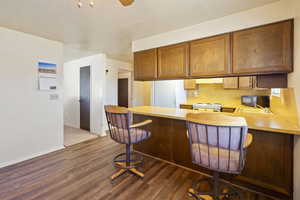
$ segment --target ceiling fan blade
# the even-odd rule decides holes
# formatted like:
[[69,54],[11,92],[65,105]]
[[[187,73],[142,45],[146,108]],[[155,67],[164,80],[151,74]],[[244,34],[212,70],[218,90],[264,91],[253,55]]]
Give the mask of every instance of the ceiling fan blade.
[[127,6],[131,5],[134,1],[135,0],[119,0],[120,2],[123,6]]

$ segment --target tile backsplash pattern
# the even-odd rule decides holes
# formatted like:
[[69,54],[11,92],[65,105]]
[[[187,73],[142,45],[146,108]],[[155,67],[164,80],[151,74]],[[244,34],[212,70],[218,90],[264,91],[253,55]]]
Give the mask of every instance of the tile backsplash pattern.
[[232,107],[236,107],[241,105],[241,102],[240,97],[244,95],[270,95],[272,90],[268,89],[256,89],[258,90],[252,89],[225,89],[223,88],[223,84],[202,84],[198,85],[198,90],[188,91],[187,92],[187,102],[188,104],[199,103],[219,103],[223,105],[223,106]]

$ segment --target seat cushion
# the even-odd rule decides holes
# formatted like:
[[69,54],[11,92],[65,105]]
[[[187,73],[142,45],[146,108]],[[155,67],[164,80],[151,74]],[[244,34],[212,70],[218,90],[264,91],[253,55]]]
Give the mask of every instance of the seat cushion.
[[230,158],[229,155],[229,150],[224,148],[219,148],[219,152],[217,147],[213,147],[211,146],[209,147],[205,144],[200,144],[196,143],[192,145],[192,159],[194,163],[207,168],[214,170],[233,172],[236,172],[241,170],[240,163],[240,151],[231,150],[230,153]]
[[124,129],[120,129],[114,128],[112,130],[112,138],[118,142],[121,143],[129,144],[129,135],[130,135],[130,144],[135,144],[147,139],[151,136],[151,132],[142,129],[136,128],[134,128],[130,129],[130,134],[129,133],[128,135],[128,131]]

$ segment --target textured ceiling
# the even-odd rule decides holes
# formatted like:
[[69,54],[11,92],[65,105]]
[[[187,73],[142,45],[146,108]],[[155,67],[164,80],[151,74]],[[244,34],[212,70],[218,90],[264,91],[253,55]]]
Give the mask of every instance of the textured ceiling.
[[221,17],[252,8],[262,6],[269,3],[275,2],[277,0],[136,0],[132,6],[124,7],[116,0],[95,0],[95,7],[92,9],[85,5],[80,9],[76,7],[76,0],[2,0],[0,10],[0,26],[5,27],[40,36],[46,38],[63,42],[65,45],[65,59],[67,60],[96,53],[106,53],[109,57],[121,60],[127,61],[131,59],[131,42],[134,40],[160,33],[177,29],[196,24],[209,20]]

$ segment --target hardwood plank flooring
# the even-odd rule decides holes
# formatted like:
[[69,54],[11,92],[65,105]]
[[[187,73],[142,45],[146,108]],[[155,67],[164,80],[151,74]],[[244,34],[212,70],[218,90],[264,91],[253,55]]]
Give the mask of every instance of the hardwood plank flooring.
[[[188,200],[193,199],[187,196],[187,190],[195,179],[200,178],[200,175],[172,165],[150,158],[145,158],[144,168],[139,169],[146,174],[144,179],[140,179],[134,176],[127,174],[120,178],[112,185],[110,181],[110,177],[115,171],[112,165],[112,160],[115,155],[123,151],[125,147],[114,142],[108,137],[102,137],[75,145],[68,147],[65,149],[42,156],[26,161],[4,168],[0,169],[0,199],[3,200],[130,200]],[[246,200],[269,200],[271,199],[255,194],[244,191]]]

